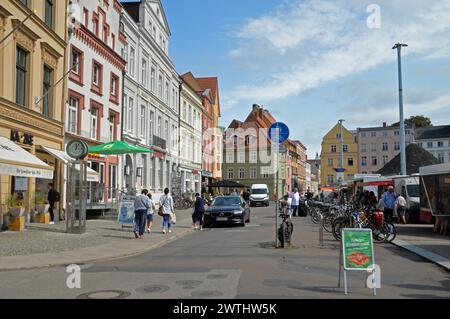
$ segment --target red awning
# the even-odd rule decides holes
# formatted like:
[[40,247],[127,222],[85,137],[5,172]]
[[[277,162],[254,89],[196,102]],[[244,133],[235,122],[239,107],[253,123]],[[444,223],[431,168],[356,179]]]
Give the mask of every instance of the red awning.
[[375,186],[394,186],[394,182],[391,180],[387,180],[385,181],[373,181],[364,183],[360,183],[362,182],[356,184],[357,187]]

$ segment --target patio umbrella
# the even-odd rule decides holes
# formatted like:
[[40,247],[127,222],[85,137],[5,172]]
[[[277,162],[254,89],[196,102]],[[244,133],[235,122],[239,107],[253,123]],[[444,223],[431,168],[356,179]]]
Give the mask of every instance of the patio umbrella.
[[93,154],[104,155],[115,155],[128,154],[147,153],[151,153],[151,150],[137,146],[131,145],[125,142],[121,141],[110,142],[105,144],[89,148],[89,153]]

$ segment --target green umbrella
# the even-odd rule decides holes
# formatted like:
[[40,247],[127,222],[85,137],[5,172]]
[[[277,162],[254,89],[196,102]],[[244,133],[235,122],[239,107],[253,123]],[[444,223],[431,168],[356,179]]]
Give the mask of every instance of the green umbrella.
[[110,142],[105,144],[89,148],[89,153],[93,154],[106,155],[118,155],[125,154],[146,153],[150,153],[151,150],[137,146],[131,145],[125,142],[121,141]]

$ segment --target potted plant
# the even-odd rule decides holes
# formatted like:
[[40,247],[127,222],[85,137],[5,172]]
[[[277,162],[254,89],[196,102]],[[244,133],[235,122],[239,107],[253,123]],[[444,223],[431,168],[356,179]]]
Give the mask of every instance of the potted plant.
[[8,203],[9,213],[11,217],[21,217],[23,216],[25,212],[25,208],[23,205],[23,204],[22,200],[20,200],[13,195],[10,195],[8,198]]
[[50,206],[48,203],[46,198],[44,194],[40,193],[36,193],[35,198],[35,204],[36,210],[38,214],[44,214],[48,212]]

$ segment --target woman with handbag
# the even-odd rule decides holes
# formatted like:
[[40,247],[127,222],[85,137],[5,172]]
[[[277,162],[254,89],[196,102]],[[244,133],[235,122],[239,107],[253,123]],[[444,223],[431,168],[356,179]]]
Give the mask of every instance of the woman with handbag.
[[168,187],[164,191],[164,195],[160,197],[158,215],[162,216],[163,218],[163,225],[162,223],[163,230],[163,234],[166,234],[166,228],[169,233],[171,233],[172,232],[171,227],[171,217],[174,213],[174,211],[173,198],[170,196]]

